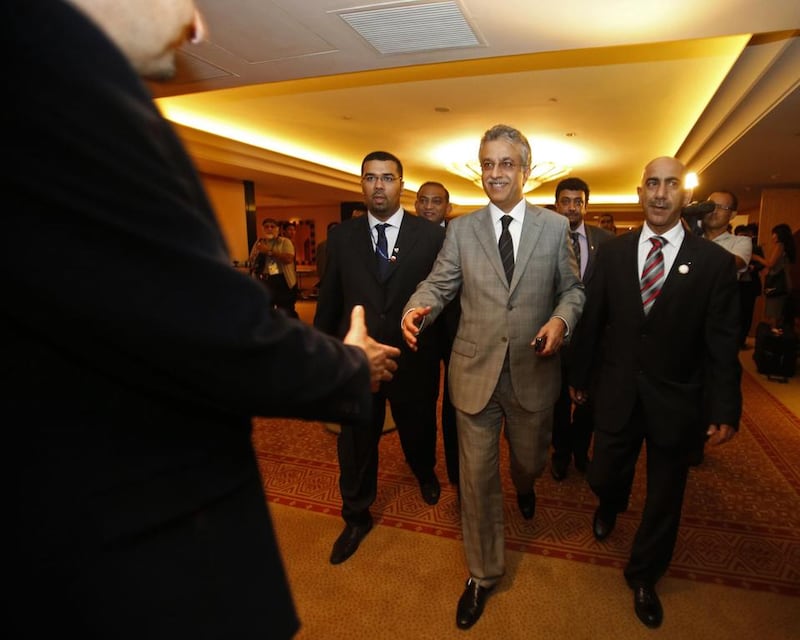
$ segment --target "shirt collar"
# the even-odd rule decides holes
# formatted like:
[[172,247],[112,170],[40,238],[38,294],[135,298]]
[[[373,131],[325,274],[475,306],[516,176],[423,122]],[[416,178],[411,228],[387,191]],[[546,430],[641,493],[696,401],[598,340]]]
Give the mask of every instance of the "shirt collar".
[[390,226],[399,228],[401,224],[404,212],[401,206],[391,217],[385,220],[380,220],[373,215],[372,213],[368,212],[368,218],[370,230],[374,230],[375,226],[382,223],[389,224]]
[[510,215],[515,220],[521,223],[524,219],[525,212],[527,204],[525,199],[523,197],[508,214],[490,202],[489,205],[489,209],[494,223],[498,224],[503,215]]
[[660,234],[655,234],[645,222],[640,237],[640,244],[650,244],[649,239],[654,236],[658,235],[666,240],[667,243],[676,247],[680,246],[685,234],[684,228],[679,220],[672,228],[665,232]]

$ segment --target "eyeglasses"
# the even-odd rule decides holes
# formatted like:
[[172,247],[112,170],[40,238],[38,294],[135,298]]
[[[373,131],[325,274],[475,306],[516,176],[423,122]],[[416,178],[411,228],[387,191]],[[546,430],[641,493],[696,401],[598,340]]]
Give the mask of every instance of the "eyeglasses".
[[719,204],[715,204],[715,209],[717,209],[725,211],[734,211],[733,207],[724,206]]
[[495,167],[499,166],[501,170],[508,172],[515,170],[519,165],[509,160],[503,160],[498,163],[489,160],[485,160],[480,163],[481,168],[483,172],[489,172],[494,171]]
[[403,178],[389,174],[378,175],[372,174],[367,174],[362,177],[362,181],[367,184],[372,185],[379,181],[385,184],[390,185],[397,181]]

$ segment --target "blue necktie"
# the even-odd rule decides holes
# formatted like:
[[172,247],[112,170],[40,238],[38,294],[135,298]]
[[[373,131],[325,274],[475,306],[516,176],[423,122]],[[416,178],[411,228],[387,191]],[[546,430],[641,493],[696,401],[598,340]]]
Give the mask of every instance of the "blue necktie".
[[376,253],[378,269],[381,279],[385,279],[388,274],[390,263],[388,253],[388,245],[385,230],[388,224],[385,223],[376,225],[377,234]]

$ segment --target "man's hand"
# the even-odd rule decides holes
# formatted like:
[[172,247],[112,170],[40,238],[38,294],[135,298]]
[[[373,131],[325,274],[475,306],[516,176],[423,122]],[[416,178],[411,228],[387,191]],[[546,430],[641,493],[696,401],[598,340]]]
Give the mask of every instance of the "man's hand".
[[377,391],[381,382],[391,380],[398,366],[395,360],[401,353],[398,348],[377,342],[368,335],[364,317],[364,306],[356,305],[351,312],[351,325],[344,339],[345,344],[359,347],[364,350],[370,366],[371,388],[373,392]]
[[707,430],[708,443],[712,445],[719,445],[728,441],[736,434],[736,430],[732,426],[725,424],[715,425],[717,424],[710,424]]
[[571,400],[575,403],[579,405],[585,404],[589,398],[589,393],[585,390],[579,389],[569,386],[569,393]]
[[[563,320],[557,317],[553,317],[541,327],[535,338],[543,338],[543,344],[542,348],[536,351],[537,355],[542,356],[555,355],[563,344],[566,327]],[[532,348],[536,349],[536,340],[530,344]]]
[[431,311],[431,307],[414,308],[408,311],[402,320],[402,331],[403,337],[409,347],[413,351],[417,351],[417,337],[420,333],[420,329],[425,318]]

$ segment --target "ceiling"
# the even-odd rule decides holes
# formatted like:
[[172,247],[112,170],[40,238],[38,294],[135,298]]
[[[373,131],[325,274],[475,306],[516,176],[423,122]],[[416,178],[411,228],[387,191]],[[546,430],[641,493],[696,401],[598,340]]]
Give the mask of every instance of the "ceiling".
[[[202,172],[254,181],[258,206],[320,207],[360,198],[359,167],[364,154],[379,148],[396,154],[404,163],[404,206],[412,208],[414,190],[425,180],[439,180],[449,188],[456,213],[463,213],[487,202],[481,188],[448,170],[448,162],[475,160],[480,136],[495,123],[519,127],[532,143],[534,164],[556,158],[591,185],[590,213],[610,208],[642,219],[634,197],[644,163],[659,155],[676,155],[699,175],[698,198],[720,188],[734,191],[740,198],[740,211],[757,211],[763,187],[800,187],[800,3],[795,0],[565,0],[557,3],[534,0],[415,0],[354,5],[344,0],[196,0],[208,24],[208,41],[180,49],[175,80],[151,86],[165,115],[174,122]],[[547,182],[527,195],[533,203],[552,203],[555,182]]]

